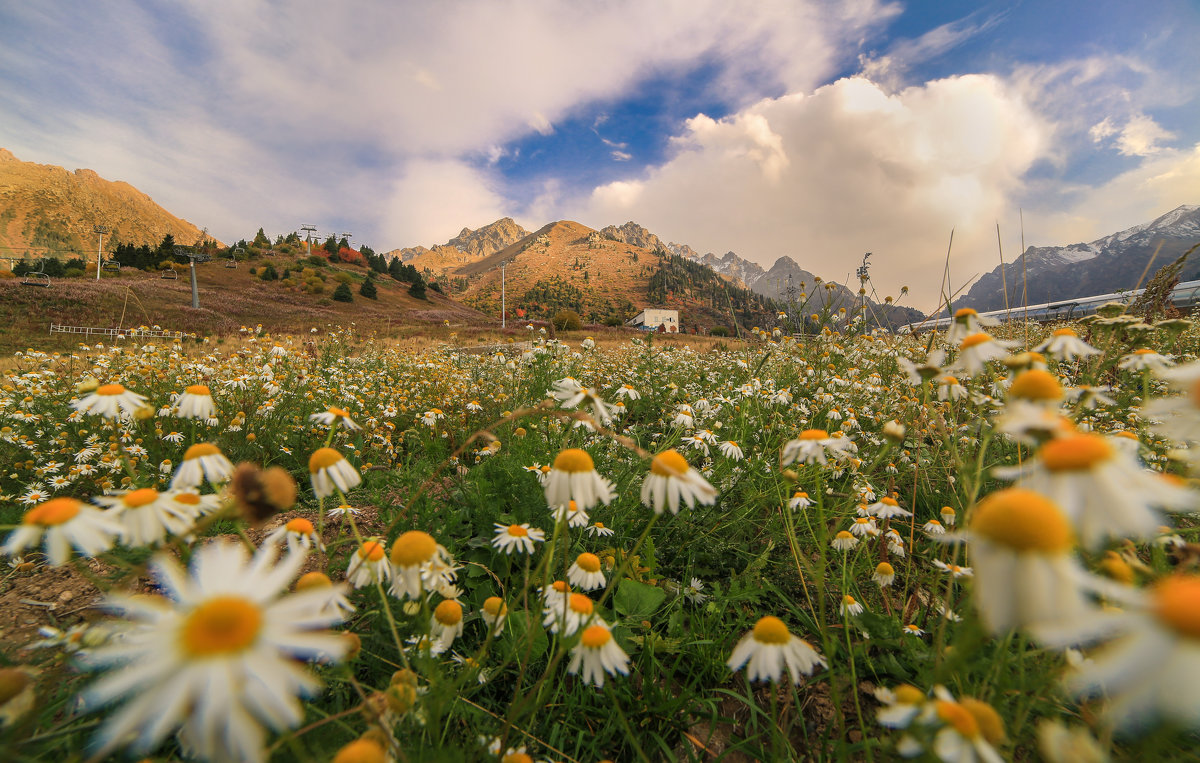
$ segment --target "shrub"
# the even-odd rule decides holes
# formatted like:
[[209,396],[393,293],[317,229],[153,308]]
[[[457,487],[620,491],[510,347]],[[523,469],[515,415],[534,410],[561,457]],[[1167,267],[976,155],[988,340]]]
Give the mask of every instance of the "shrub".
[[353,282],[353,278],[348,272],[338,272],[333,275],[335,280],[341,284],[349,285]]
[[272,264],[268,263],[262,269],[259,277],[265,281],[274,281],[279,279],[278,273]]
[[314,295],[323,293],[324,289],[324,283],[318,278],[311,278],[306,280],[304,286],[306,292]]
[[302,261],[315,267],[326,267],[328,263],[325,259],[317,255],[310,255]]
[[256,275],[257,273],[257,268],[253,267],[249,267],[248,271],[250,275]]
[[415,298],[425,300],[427,300],[425,283],[419,277],[411,286],[408,291],[409,295]]
[[281,280],[280,284],[285,287],[290,288],[296,287],[297,283],[296,279],[288,277]]
[[353,296],[347,282],[341,282],[331,295],[333,300],[348,303],[353,302]]
[[64,272],[64,277],[69,278],[76,278],[81,277],[85,275],[85,269],[80,268],[71,267],[73,268],[67,268]]
[[360,295],[370,299],[377,299],[377,288],[372,277],[369,276],[361,285],[359,291]]
[[721,326],[715,326],[711,329],[710,334],[711,336],[724,337],[730,336],[730,332],[727,327]]
[[12,271],[4,268],[0,268],[0,280],[16,278],[16,274]]
[[619,316],[610,314],[605,317],[602,322],[604,326],[613,327],[621,326],[623,322]]
[[582,327],[582,319],[575,311],[567,309],[557,311],[552,319],[552,323],[556,330],[580,330]]

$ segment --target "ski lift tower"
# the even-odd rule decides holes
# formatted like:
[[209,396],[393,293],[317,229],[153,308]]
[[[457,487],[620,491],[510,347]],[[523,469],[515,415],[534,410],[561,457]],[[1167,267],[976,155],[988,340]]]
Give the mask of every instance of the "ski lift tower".
[[187,246],[175,246],[173,252],[175,257],[181,259],[185,258],[189,261],[190,267],[190,276],[192,299],[192,309],[199,309],[198,289],[195,268],[196,262],[205,262],[209,261],[213,258],[209,253],[197,250],[193,247]]
[[306,256],[311,256],[311,244],[312,238],[316,235],[317,227],[311,224],[302,224],[300,229],[306,232],[305,242],[306,244]]
[[95,233],[99,234],[99,240],[97,258],[97,281],[100,281],[100,272],[102,268],[102,249],[103,235],[109,232],[109,228],[107,226],[98,224],[93,226],[93,229]]

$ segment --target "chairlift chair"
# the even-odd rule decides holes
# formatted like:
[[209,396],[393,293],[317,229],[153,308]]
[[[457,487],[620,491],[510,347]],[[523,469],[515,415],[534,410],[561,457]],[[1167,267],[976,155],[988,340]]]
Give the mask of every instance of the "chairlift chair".
[[174,268],[167,268],[162,271],[160,275],[160,279],[171,280],[178,280],[178,274]]
[[49,275],[44,272],[45,265],[45,261],[43,258],[40,262],[38,271],[27,273],[20,283],[23,285],[49,288],[51,285],[51,279]]
[[121,264],[114,260],[108,260],[103,263],[102,269],[106,271],[113,272],[121,272]]

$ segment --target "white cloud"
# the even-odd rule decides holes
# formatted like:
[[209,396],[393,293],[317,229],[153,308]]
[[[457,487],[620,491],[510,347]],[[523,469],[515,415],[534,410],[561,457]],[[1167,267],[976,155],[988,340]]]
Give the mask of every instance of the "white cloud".
[[1158,142],[1170,140],[1176,136],[1162,128],[1151,118],[1144,114],[1138,114],[1129,120],[1120,133],[1117,143],[1117,148],[1122,155],[1131,156],[1148,156],[1158,153],[1161,149]]
[[443,243],[454,236],[464,227],[477,228],[506,215],[504,200],[490,188],[487,177],[465,163],[452,160],[417,160],[408,164],[386,203],[386,226],[383,231],[389,241],[400,242],[398,246],[431,245]]
[[853,271],[865,250],[874,252],[872,276],[883,293],[897,293],[901,284],[910,286],[919,307],[929,307],[936,298],[950,229],[956,229],[952,267],[959,280],[995,266],[995,221],[1007,211],[1027,169],[1048,150],[1049,126],[1030,110],[1018,94],[995,76],[968,75],[940,80],[892,94],[864,78],[843,79],[812,92],[764,100],[722,120],[696,116],[675,142],[676,155],[641,179],[599,186],[576,210],[596,226],[633,218],[663,237],[716,253],[732,250],[767,267],[784,254],[825,278],[841,280]]
[[1095,187],[1074,188],[1070,203],[1063,209],[1040,213],[1036,211],[1025,215],[1029,243],[1033,245],[1055,245],[1092,241],[1103,236],[1152,220],[1182,204],[1200,204],[1200,143],[1188,149],[1164,149],[1144,159],[1137,167]]

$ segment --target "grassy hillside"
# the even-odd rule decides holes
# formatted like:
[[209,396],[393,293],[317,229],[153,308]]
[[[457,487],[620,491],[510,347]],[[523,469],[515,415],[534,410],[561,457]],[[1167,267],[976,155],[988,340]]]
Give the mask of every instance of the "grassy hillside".
[[[263,325],[265,331],[284,333],[308,332],[311,328],[356,323],[360,331],[376,331],[382,335],[398,335],[405,326],[453,324],[487,325],[488,317],[454,302],[430,288],[424,301],[408,295],[409,284],[376,276],[377,299],[371,300],[358,294],[367,269],[344,264],[315,267],[284,256],[239,263],[236,268],[227,268],[221,259],[196,265],[200,308],[192,309],[188,267],[177,266],[178,280],[166,280],[157,272],[125,268],[119,274],[106,272],[98,283],[93,265],[86,277],[54,279],[50,288],[23,286],[19,277],[0,278],[0,354],[28,347],[70,349],[83,338],[58,335],[51,342],[48,333],[50,324],[121,328],[158,325],[165,329],[216,335],[236,334],[242,326]],[[348,280],[353,302],[346,303],[331,299],[340,279]],[[289,269],[294,278],[265,281],[260,277],[268,264],[281,276]]]

